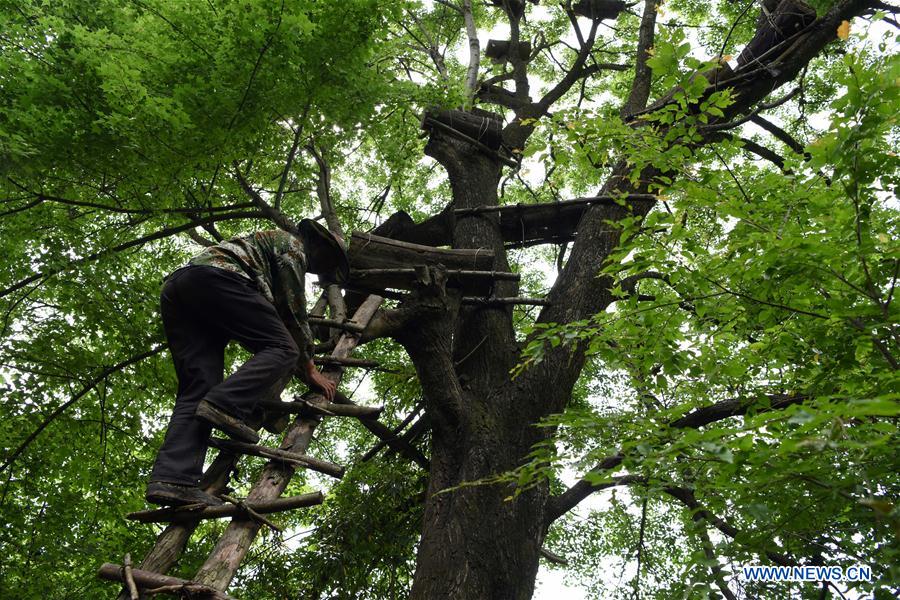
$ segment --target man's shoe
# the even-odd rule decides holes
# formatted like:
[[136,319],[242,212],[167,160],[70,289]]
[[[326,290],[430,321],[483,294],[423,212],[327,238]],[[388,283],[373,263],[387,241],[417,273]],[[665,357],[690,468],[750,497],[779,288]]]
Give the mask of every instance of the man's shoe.
[[201,503],[211,506],[222,505],[223,501],[205,492],[196,486],[174,484],[163,482],[149,482],[145,497],[149,503],[165,506],[183,506]]
[[262,408],[258,406],[254,408],[253,416],[250,419],[252,423],[260,423],[263,429],[273,434],[279,434],[285,431],[289,425],[292,414],[274,409]]
[[256,444],[260,439],[258,433],[247,425],[241,420],[228,414],[216,406],[205,400],[201,400],[195,412],[195,416],[227,434],[227,435],[236,440],[252,444]]

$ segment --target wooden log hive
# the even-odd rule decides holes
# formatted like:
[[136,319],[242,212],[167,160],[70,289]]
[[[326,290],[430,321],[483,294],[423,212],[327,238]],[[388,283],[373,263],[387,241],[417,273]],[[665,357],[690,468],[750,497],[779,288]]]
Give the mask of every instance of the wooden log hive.
[[[491,59],[493,63],[498,64],[504,63],[510,61],[511,48],[511,40],[489,40],[484,55]],[[520,60],[527,61],[531,54],[531,46],[530,42],[524,41],[517,43],[514,56]]]
[[482,145],[493,152],[499,150],[502,144],[502,118],[498,115],[484,111],[470,111],[437,109],[427,111],[423,119],[422,127],[427,130],[436,122],[440,126],[456,132]]
[[575,14],[581,16],[594,20],[603,20],[616,18],[626,7],[626,2],[622,0],[580,0],[572,4],[572,9]]

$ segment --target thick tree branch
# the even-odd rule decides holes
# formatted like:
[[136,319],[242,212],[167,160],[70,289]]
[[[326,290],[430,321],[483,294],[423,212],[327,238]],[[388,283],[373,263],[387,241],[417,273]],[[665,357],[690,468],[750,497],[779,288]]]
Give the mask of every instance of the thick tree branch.
[[[698,428],[732,417],[744,415],[753,407],[757,407],[760,412],[782,409],[805,400],[808,396],[800,395],[768,395],[769,406],[760,405],[757,398],[741,398],[725,400],[712,405],[698,409],[669,423],[668,427],[675,429]],[[626,457],[623,453],[619,452],[605,458],[591,470],[590,474],[559,495],[548,500],[547,521],[548,525],[570,510],[594,492],[605,488],[603,484],[597,484],[590,481],[602,478],[604,473],[620,466]]]
[[[687,488],[676,486],[668,486],[662,489],[668,494],[682,503],[692,512],[692,518],[696,521],[705,521],[711,524],[722,533],[731,538],[737,538],[742,532],[722,518],[710,512],[698,502],[693,491]],[[797,562],[781,552],[767,550],[763,554],[778,565],[789,566],[797,564]]]
[[635,75],[628,98],[622,109],[622,115],[628,115],[633,114],[645,108],[650,93],[651,71],[647,64],[648,50],[653,47],[654,42],[658,0],[645,0],[643,13],[639,30],[639,36],[635,59]]
[[[600,21],[592,21],[591,29],[586,40],[582,40],[581,48],[572,66],[562,79],[535,104],[539,116],[546,113],[554,103],[558,100],[578,82],[582,77],[586,76],[585,66],[593,48]],[[573,25],[579,37],[582,37],[576,21]]]
[[300,144],[303,133],[303,121],[305,120],[307,112],[310,108],[308,103],[301,117],[301,123],[297,126],[290,150],[289,150],[274,199],[274,209],[280,211],[285,190],[293,163]]
[[[631,210],[609,206],[594,206],[585,212],[577,227],[578,234],[566,265],[547,297],[553,303],[541,311],[538,322],[549,323],[566,323],[587,318],[604,310],[615,299],[611,292],[613,282],[610,278],[595,276],[605,258],[619,246],[619,231],[608,226],[609,221],[617,221],[632,213],[642,216],[650,210],[649,206],[634,206]],[[826,45],[837,39],[836,30],[842,21],[851,19],[865,10],[869,4],[866,0],[839,0],[826,14],[765,57],[764,66],[742,69],[726,81],[719,81],[719,88],[731,88],[735,102],[725,110],[724,121],[749,112],[776,89],[795,78]],[[571,388],[584,364],[585,345],[561,345],[547,351],[540,363],[532,366],[519,377],[521,389],[548,389],[561,391],[535,408],[535,418],[564,409]],[[613,174],[600,190],[601,194],[619,192],[646,192],[648,185],[656,179],[658,172],[649,167],[640,175],[636,188],[630,184],[630,170],[624,158],[613,168]]]
[[[131,208],[94,202],[66,198],[37,191],[30,190],[25,186],[11,178],[6,178],[10,183],[35,199],[27,206],[9,212],[18,212],[44,202],[84,208],[92,208],[115,214],[149,215],[164,214],[183,214],[191,216],[200,213],[213,213],[244,209],[252,207],[253,203],[241,203],[225,206],[209,206],[201,208],[194,207],[176,208]],[[1,217],[10,213],[2,213]]]
[[785,170],[785,160],[782,156],[770,149],[749,139],[741,137],[742,138],[737,138],[741,143],[744,149],[772,163],[781,170]]
[[204,247],[210,247],[216,245],[216,242],[203,237],[196,229],[188,229],[186,233],[191,240],[200,245]]
[[319,152],[313,144],[309,144],[306,148],[312,155],[319,169],[319,175],[317,181],[317,192],[323,217],[324,217],[330,231],[344,238],[345,236],[342,226],[336,212],[332,201],[331,188],[331,168],[323,153]]

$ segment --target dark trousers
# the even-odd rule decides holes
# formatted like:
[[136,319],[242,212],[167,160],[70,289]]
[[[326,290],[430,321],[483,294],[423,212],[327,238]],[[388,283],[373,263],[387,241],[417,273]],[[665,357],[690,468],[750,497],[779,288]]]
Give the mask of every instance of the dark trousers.
[[[164,328],[178,379],[177,397],[166,435],[152,470],[150,480],[196,486],[201,475],[211,427],[193,416],[198,404],[204,398],[232,415],[245,419],[250,415],[256,402],[262,399],[294,369],[299,355],[299,350],[273,305],[258,292],[255,284],[248,278],[236,273],[210,266],[188,266],[173,273],[164,284],[161,294],[161,310]],[[231,339],[238,342],[254,355],[234,373],[223,381],[225,347]]]

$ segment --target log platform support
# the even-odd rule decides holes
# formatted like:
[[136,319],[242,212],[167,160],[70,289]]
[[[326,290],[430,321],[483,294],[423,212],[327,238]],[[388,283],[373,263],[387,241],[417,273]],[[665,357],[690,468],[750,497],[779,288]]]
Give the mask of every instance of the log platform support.
[[360,419],[377,419],[384,407],[377,407],[361,406],[353,404],[334,403],[316,400],[309,400],[298,397],[294,402],[271,401],[263,402],[258,405],[268,410],[279,411],[292,414],[300,414],[309,411],[319,414],[325,414],[329,416],[335,416],[354,417]]

